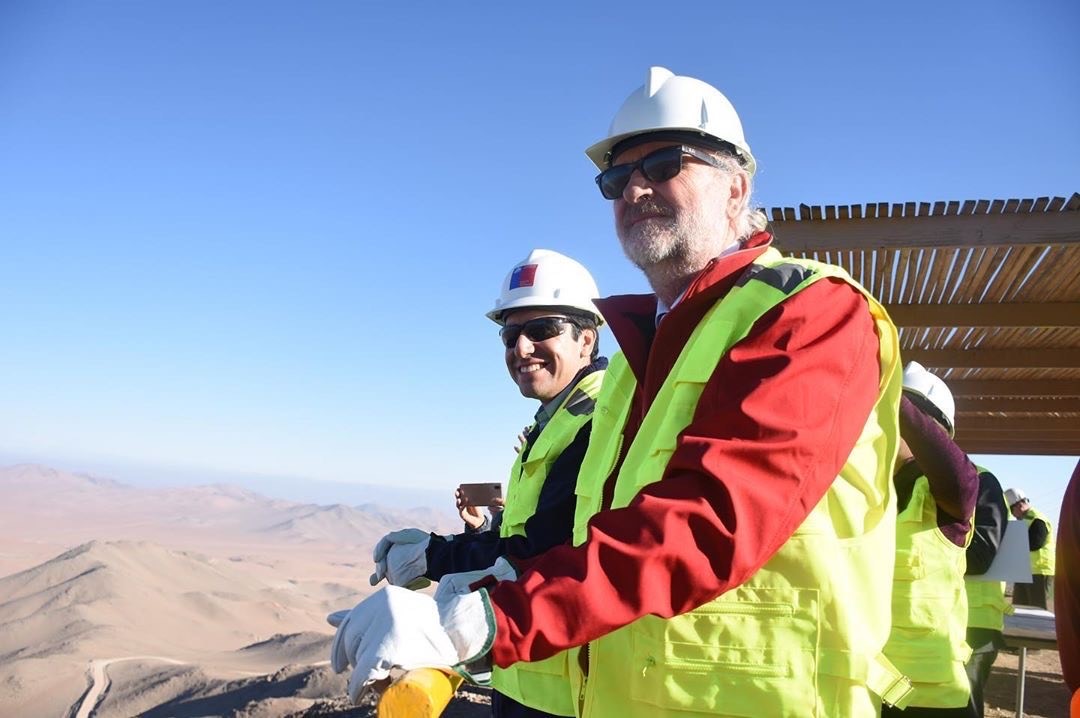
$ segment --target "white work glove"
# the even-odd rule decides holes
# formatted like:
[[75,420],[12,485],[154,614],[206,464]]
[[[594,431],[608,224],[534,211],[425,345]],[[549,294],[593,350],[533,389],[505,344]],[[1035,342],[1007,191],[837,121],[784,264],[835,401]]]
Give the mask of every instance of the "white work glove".
[[375,571],[369,578],[371,586],[377,585],[384,577],[390,585],[407,587],[414,590],[430,585],[430,580],[423,577],[427,570],[426,553],[431,537],[430,533],[414,528],[408,528],[389,533],[379,540],[373,552]]
[[511,564],[503,557],[499,557],[489,569],[448,574],[439,580],[438,587],[434,595],[437,602],[453,595],[470,593],[474,590],[473,586],[478,582],[482,582],[481,588],[491,581],[512,581],[517,579],[517,572]]
[[429,596],[398,587],[390,586],[370,596],[348,612],[338,612],[330,615],[327,620],[338,628],[331,649],[330,663],[335,672],[341,673],[351,666],[354,670],[349,680],[348,691],[351,700],[356,704],[376,681],[388,678],[393,667],[407,670],[423,667],[453,669],[488,652],[494,640],[495,627],[493,614],[485,591],[455,596],[438,603]]

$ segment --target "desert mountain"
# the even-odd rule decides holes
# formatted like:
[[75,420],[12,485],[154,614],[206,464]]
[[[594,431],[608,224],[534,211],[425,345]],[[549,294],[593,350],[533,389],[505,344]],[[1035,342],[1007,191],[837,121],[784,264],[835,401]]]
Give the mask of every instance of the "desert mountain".
[[266,636],[266,627],[272,625],[297,631],[325,630],[321,603],[293,589],[267,586],[229,563],[188,552],[172,551],[147,542],[94,542],[75,548],[31,569],[0,579],[0,662],[31,656],[81,652],[92,642],[91,653],[122,654],[159,652],[166,647],[172,656],[238,648]]
[[0,715],[73,715],[96,704],[94,715],[210,715],[212,705],[243,707],[246,701],[276,701],[277,708],[300,709],[320,697],[342,696],[343,680],[324,667],[333,631],[324,621],[329,611],[350,607],[370,591],[371,547],[385,532],[411,525],[445,534],[460,528],[448,500],[445,510],[391,510],[373,504],[324,506],[276,500],[226,484],[154,490],[32,464],[0,468],[0,613]]
[[322,602],[294,586],[271,586],[243,571],[238,564],[193,553],[169,550],[147,542],[94,542],[77,547],[37,566],[0,579],[0,665],[4,665],[0,687],[0,706],[32,713],[58,715],[75,703],[86,687],[89,661],[140,658],[159,664],[148,671],[176,670],[175,665],[188,666],[180,672],[213,683],[211,674],[224,670],[246,675],[277,671],[281,666],[325,656],[331,636]]

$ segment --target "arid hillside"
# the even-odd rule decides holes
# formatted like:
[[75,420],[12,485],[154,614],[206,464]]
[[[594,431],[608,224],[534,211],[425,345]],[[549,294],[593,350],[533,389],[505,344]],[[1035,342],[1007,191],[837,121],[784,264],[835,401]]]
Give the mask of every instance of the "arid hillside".
[[410,525],[445,533],[458,527],[450,510],[391,511],[377,506],[320,506],[272,500],[232,486],[210,486],[150,490],[34,465],[0,468],[0,487],[6,498],[0,512],[0,626],[0,715],[87,715],[96,704],[95,716],[228,714],[264,702],[263,715],[282,715],[343,695],[344,681],[325,666],[333,631],[325,622],[326,613],[353,605],[370,591],[371,546],[386,531]]

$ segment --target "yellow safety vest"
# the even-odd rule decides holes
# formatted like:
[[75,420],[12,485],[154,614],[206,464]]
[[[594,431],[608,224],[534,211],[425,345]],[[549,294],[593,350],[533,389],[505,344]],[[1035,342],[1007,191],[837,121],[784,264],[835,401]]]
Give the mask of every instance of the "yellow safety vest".
[[[823,277],[839,277],[864,292],[879,337],[881,374],[878,399],[849,458],[826,495],[778,552],[748,582],[685,614],[668,619],[648,615],[575,651],[587,650],[588,678],[583,675],[577,655],[570,660],[571,678],[584,718],[691,718],[706,713],[715,716],[849,718],[878,716],[881,695],[901,707],[911,687],[881,654],[889,633],[893,562],[880,560],[895,553],[896,512],[892,470],[899,443],[898,416],[901,382],[897,332],[883,308],[839,268],[806,260],[784,258],[770,248],[707,314],[692,335],[648,411],[616,477],[612,507],[626,507],[641,488],[660,479],[682,431],[691,421],[703,388],[723,356],[746,335],[759,318],[788,297]],[[586,541],[589,518],[600,510],[605,481],[617,463],[636,381],[621,353],[613,359],[594,416],[592,439],[579,475],[574,544]]]
[[937,505],[930,491],[928,479],[922,475],[915,482],[910,502],[898,515],[897,542],[892,604],[892,630],[884,653],[913,683],[913,691],[909,705],[936,708],[963,707],[970,699],[970,685],[964,667],[972,651],[965,640],[968,610],[964,579],[966,567],[965,549],[949,540],[937,526]]
[[1004,626],[1003,617],[1006,613],[1011,613],[1011,606],[1005,599],[1005,582],[981,581],[968,576],[965,580],[966,591],[968,606],[968,619],[967,624],[969,628],[981,628],[1002,631]]
[[[525,534],[525,524],[535,513],[542,487],[553,464],[574,439],[585,424],[591,420],[604,375],[604,371],[595,371],[582,378],[544,427],[530,448],[526,460],[520,452],[511,470],[500,531],[502,538]],[[492,673],[492,685],[500,692],[529,707],[562,716],[574,716],[574,701],[569,682],[566,651],[544,660],[527,663],[518,663],[506,669],[495,667]]]
[[1028,529],[1034,521],[1041,521],[1046,524],[1048,532],[1048,538],[1043,547],[1035,551],[1031,551],[1031,572],[1038,575],[1053,576],[1055,572],[1055,542],[1051,524],[1044,514],[1033,508],[1029,508],[1023,517]]
[[[1006,582],[982,581],[974,577],[966,577],[965,582],[968,605],[968,627],[989,629],[1001,632],[1004,626],[1003,615],[1012,613],[1012,606],[1005,598]],[[1001,504],[1007,517],[1009,511],[1003,494]],[[980,474],[987,472],[986,468],[975,466]]]

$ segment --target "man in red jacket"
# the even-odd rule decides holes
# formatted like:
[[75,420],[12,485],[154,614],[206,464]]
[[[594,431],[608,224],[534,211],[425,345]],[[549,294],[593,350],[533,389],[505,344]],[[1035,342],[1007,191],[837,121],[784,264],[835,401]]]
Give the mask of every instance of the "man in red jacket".
[[354,609],[335,637],[335,666],[353,665],[363,678],[377,665],[422,664],[410,647],[431,645],[426,665],[456,665],[488,654],[498,667],[545,658],[570,648],[567,664],[581,716],[786,715],[877,716],[882,698],[902,705],[906,685],[881,655],[889,630],[892,557],[895,547],[895,499],[891,478],[899,437],[900,369],[896,331],[880,306],[838,268],[781,257],[749,197],[756,164],[734,109],[718,90],[699,80],[652,67],[644,86],[627,98],[606,137],[586,151],[600,170],[596,184],[613,206],[616,232],[625,255],[644,272],[655,294],[613,297],[598,303],[623,351],[607,375],[596,410],[592,439],[578,479],[574,541],[517,564],[518,578],[467,594],[440,595],[438,602],[396,588],[377,593]]

